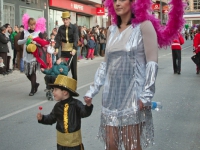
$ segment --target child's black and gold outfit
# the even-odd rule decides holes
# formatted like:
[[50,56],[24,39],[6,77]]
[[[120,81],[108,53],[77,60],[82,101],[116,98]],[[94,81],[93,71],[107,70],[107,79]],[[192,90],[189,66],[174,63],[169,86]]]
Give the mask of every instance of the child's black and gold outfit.
[[[83,143],[82,145],[81,128],[81,118],[83,118],[87,117],[91,115],[93,109],[93,105],[89,106],[85,105],[80,101],[72,97],[73,96],[78,96],[78,95],[75,91],[73,86],[73,82],[77,82],[74,80],[66,76],[58,75],[58,76],[53,86],[58,88],[65,89],[70,92],[72,96],[65,100],[59,101],[61,102],[56,103],[52,111],[49,115],[43,115],[42,120],[37,122],[47,125],[51,125],[57,122],[56,128],[57,130],[57,150],[84,150]],[[63,86],[67,84],[69,85],[65,86]]]

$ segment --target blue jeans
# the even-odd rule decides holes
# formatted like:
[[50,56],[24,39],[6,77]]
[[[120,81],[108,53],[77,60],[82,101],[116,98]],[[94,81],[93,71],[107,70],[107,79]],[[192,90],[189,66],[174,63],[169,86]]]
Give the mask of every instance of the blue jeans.
[[21,58],[20,63],[20,71],[23,72],[24,70],[24,63],[23,58]]

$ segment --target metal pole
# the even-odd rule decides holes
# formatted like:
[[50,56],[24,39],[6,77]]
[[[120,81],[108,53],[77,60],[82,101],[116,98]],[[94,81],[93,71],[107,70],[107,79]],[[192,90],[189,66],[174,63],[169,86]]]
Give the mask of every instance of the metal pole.
[[160,0],[160,18],[161,26],[163,23],[163,19],[162,6],[162,0]]

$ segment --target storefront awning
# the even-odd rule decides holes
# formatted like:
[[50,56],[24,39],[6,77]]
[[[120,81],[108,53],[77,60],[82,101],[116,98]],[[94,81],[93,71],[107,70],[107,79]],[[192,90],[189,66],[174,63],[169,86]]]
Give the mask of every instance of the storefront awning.
[[96,8],[91,6],[79,3],[69,0],[49,0],[49,5],[50,7],[54,7],[68,10],[76,12],[80,12],[86,14],[92,15],[96,15],[97,14],[96,12]]
[[200,14],[187,14],[182,16],[184,17],[183,18],[186,20],[200,20]]

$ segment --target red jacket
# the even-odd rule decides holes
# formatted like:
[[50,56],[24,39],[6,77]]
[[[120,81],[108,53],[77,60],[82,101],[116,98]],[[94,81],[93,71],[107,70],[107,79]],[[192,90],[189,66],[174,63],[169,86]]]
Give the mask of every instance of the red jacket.
[[197,33],[194,38],[193,42],[193,46],[195,50],[195,53],[199,53],[200,51],[200,33]]
[[171,49],[174,50],[181,50],[181,48],[182,50],[181,45],[184,44],[184,40],[182,36],[180,35],[179,34],[179,39],[177,40],[178,39],[173,40],[173,42],[171,46]]

